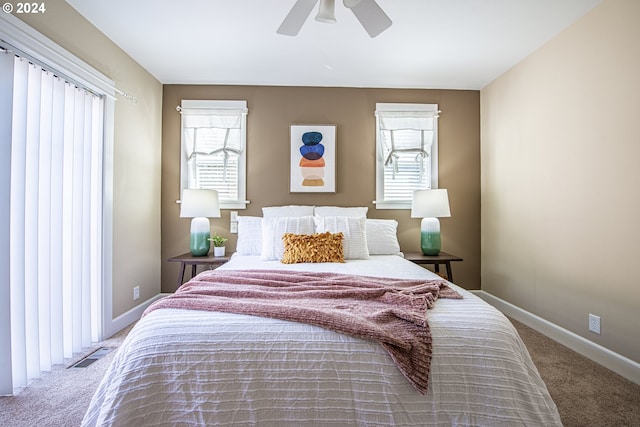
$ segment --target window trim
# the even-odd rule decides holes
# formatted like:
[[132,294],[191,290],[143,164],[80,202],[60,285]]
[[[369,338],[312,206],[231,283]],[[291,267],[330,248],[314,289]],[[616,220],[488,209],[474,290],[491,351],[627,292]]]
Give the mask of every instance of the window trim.
[[[185,109],[222,110],[228,109],[231,110],[238,110],[242,111],[241,126],[241,141],[242,151],[238,159],[238,199],[235,201],[220,201],[220,209],[246,209],[246,205],[250,202],[246,198],[247,176],[246,158],[247,146],[247,116],[248,112],[246,100],[182,100],[180,110]],[[180,194],[182,194],[182,190],[188,187],[188,177],[187,160],[185,156],[185,142],[183,125],[183,121],[181,118],[180,130],[181,134],[180,157]]]
[[392,103],[376,103],[376,111],[375,115],[376,131],[376,198],[373,203],[377,209],[411,209],[411,200],[407,201],[387,201],[383,200],[384,176],[384,163],[385,161],[382,150],[382,139],[378,112],[391,112],[412,111],[432,113],[434,117],[433,139],[430,156],[431,162],[431,188],[438,188],[438,118],[440,111],[437,104]]

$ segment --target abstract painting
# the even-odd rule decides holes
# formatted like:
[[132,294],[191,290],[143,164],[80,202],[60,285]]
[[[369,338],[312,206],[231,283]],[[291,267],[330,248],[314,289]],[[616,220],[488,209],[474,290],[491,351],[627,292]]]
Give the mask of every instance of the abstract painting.
[[290,192],[336,192],[336,125],[291,125],[290,132]]

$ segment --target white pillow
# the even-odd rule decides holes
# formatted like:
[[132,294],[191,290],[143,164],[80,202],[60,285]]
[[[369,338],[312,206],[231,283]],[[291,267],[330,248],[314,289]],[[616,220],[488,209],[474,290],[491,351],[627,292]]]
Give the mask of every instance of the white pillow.
[[264,207],[262,209],[264,218],[281,217],[292,217],[313,216],[314,212],[314,206],[293,205],[284,206]]
[[261,255],[262,247],[262,218],[254,216],[238,216],[238,235],[236,248],[236,252],[241,255]]
[[315,232],[313,216],[303,216],[301,217],[284,217],[262,218],[262,243],[261,258],[264,260],[280,260],[284,252],[284,245],[281,237],[286,233],[303,234],[312,234]]
[[369,259],[369,254],[367,247],[367,243],[364,217],[334,216],[321,217],[317,215],[314,219],[317,233],[329,232],[334,233],[343,232],[343,246],[345,259]]
[[317,206],[314,211],[315,216],[319,216],[323,217],[332,216],[339,217],[337,216],[358,217],[366,217],[368,211],[368,207],[347,207],[325,206]]
[[398,223],[396,220],[382,219],[366,219],[365,225],[366,225],[367,246],[370,255],[401,255],[400,246],[397,237],[397,229]]

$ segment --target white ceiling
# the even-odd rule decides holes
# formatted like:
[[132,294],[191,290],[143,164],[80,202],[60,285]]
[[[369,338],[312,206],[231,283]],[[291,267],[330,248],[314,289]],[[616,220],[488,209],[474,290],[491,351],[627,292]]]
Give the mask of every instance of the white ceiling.
[[481,89],[594,7],[601,0],[376,0],[394,22],[390,28],[375,38],[370,38],[352,13],[336,0],[336,24],[323,24],[314,20],[314,10],[296,38],[275,33],[296,0],[66,0],[71,5],[161,82],[167,84],[209,84],[469,89]]

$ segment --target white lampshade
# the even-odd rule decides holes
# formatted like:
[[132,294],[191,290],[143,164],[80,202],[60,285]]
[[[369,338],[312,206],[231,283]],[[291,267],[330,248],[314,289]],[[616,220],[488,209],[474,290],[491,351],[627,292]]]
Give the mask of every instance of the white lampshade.
[[411,217],[417,218],[422,218],[421,225],[421,248],[424,255],[429,256],[436,256],[440,253],[441,245],[441,240],[440,225],[438,217],[451,217],[447,189],[432,189],[430,190],[417,190],[413,192]]
[[184,189],[182,194],[180,210],[180,217],[194,218],[197,217],[216,218],[220,217],[220,212],[218,192],[214,190],[202,189]]
[[416,218],[426,218],[451,217],[447,189],[431,189],[429,190],[415,190],[413,194],[411,213],[411,217]]

